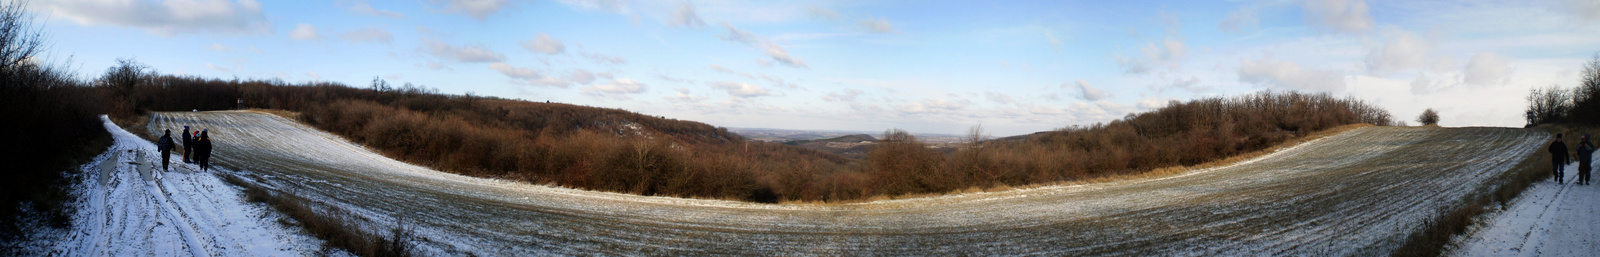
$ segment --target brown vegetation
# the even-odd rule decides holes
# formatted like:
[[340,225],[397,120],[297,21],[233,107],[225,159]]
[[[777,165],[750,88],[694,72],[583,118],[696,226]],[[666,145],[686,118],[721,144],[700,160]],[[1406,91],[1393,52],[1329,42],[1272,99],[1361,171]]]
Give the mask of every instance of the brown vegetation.
[[241,98],[245,107],[296,110],[303,122],[365,145],[394,158],[464,175],[501,178],[587,189],[639,194],[768,202],[791,201],[854,201],[875,197],[954,192],[965,189],[1041,184],[1143,173],[1162,167],[1189,166],[1255,151],[1320,130],[1355,123],[1389,124],[1389,114],[1356,99],[1336,98],[1326,94],[1262,93],[1230,98],[1212,98],[1173,103],[1168,107],[1107,123],[1074,127],[1022,137],[976,143],[964,149],[932,149],[904,131],[890,130],[858,162],[833,154],[794,146],[748,140],[722,129],[696,122],[675,120],[612,109],[462,95],[442,95],[423,87],[408,85],[395,89],[376,78],[371,88],[359,89],[330,83],[290,85],[275,81],[230,81],[174,76],[157,76],[131,89],[132,116],[150,110],[164,111],[232,109]]

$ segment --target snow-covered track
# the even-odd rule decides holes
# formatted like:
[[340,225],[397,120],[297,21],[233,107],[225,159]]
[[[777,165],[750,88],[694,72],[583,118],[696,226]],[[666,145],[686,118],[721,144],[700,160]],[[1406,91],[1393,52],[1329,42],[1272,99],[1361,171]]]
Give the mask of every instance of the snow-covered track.
[[1533,130],[1498,128],[1444,128],[1369,127],[1334,135],[1234,165],[1164,177],[1113,182],[836,205],[773,205],[604,193],[455,175],[395,161],[335,136],[274,115],[242,111],[155,113],[148,129],[155,131],[187,125],[210,130],[215,139],[215,162],[235,170],[254,183],[350,211],[381,224],[405,223],[416,232],[418,250],[430,255],[620,254],[671,255],[737,254],[770,255],[932,255],[941,254],[983,255],[1006,254],[1142,256],[1147,255],[1381,255],[1398,248],[1409,233],[1420,230],[1426,220],[1506,171],[1537,150],[1549,135]]

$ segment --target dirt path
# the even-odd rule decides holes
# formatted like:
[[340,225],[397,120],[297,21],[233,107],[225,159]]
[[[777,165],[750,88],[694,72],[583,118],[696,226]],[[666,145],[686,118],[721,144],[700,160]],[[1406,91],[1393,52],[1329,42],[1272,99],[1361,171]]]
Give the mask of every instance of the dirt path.
[[1575,185],[1577,163],[1566,166],[1566,184],[1558,184],[1551,180],[1540,181],[1524,192],[1504,210],[1491,215],[1486,225],[1473,233],[1461,243],[1452,254],[1460,256],[1593,256],[1600,252],[1600,216],[1600,185]]
[[207,129],[216,140],[216,163],[233,168],[255,183],[342,208],[371,219],[373,226],[390,226],[401,218],[418,233],[419,250],[431,255],[532,255],[543,253],[826,255],[894,254],[899,255],[967,254],[1114,255],[1381,255],[1399,247],[1406,235],[1421,228],[1424,221],[1510,168],[1538,148],[1547,135],[1533,130],[1490,128],[1364,128],[1320,139],[1235,165],[1160,178],[840,205],[765,205],[723,201],[649,197],[566,189],[447,174],[389,159],[334,136],[273,115],[245,112],[155,113],[150,131],[189,125]]

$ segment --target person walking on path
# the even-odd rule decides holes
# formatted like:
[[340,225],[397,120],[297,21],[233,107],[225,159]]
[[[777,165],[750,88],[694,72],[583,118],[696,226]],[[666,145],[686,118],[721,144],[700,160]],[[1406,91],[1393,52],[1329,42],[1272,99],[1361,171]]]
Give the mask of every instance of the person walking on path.
[[1588,185],[1591,174],[1591,169],[1592,155],[1595,150],[1594,144],[1590,143],[1588,134],[1584,134],[1581,139],[1576,151],[1577,156],[1576,157],[1579,164],[1578,171],[1578,184],[1583,185]]
[[203,171],[208,171],[210,166],[209,162],[210,156],[211,158],[212,143],[211,139],[206,131],[201,131],[196,142],[197,160]]
[[1555,141],[1551,143],[1548,149],[1552,156],[1553,172],[1555,181],[1559,184],[1563,183],[1564,165],[1570,161],[1567,158],[1569,155],[1566,145],[1562,141],[1562,134],[1558,133],[1555,138]]
[[170,160],[171,151],[174,147],[174,143],[172,138],[170,134],[170,130],[164,130],[164,135],[157,141],[157,146],[162,158],[162,163],[163,171],[168,171],[168,167]]
[[191,163],[191,158],[194,146],[192,138],[190,134],[190,127],[185,125],[181,136],[183,145],[183,156],[182,161],[185,163]]

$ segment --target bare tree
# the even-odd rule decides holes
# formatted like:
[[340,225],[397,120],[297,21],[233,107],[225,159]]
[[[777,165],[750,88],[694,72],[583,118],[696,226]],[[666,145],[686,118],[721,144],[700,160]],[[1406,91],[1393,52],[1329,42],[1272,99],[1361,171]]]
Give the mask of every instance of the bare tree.
[[135,86],[154,76],[154,71],[146,65],[142,64],[131,58],[117,58],[117,65],[109,68],[97,81],[100,86],[112,88],[118,90],[130,90]]
[[1427,108],[1417,119],[1418,122],[1425,126],[1428,125],[1437,125],[1440,119],[1439,115],[1436,111],[1431,108]]
[[1600,121],[1600,54],[1596,54],[1590,61],[1586,63],[1579,75],[1580,79],[1579,84],[1576,88],[1572,89],[1572,106],[1566,115],[1565,120],[1575,122],[1593,124]]
[[1553,85],[1547,88],[1538,88],[1532,89],[1527,99],[1529,104],[1525,113],[1525,117],[1528,125],[1533,125],[1559,122],[1567,118],[1569,113],[1573,108],[1574,94],[1570,91]]
[[45,49],[43,31],[33,26],[31,17],[25,10],[25,4],[20,1],[8,1],[0,4],[0,46],[0,67],[8,75],[15,73],[20,69],[30,66],[29,62],[34,61],[35,56]]

